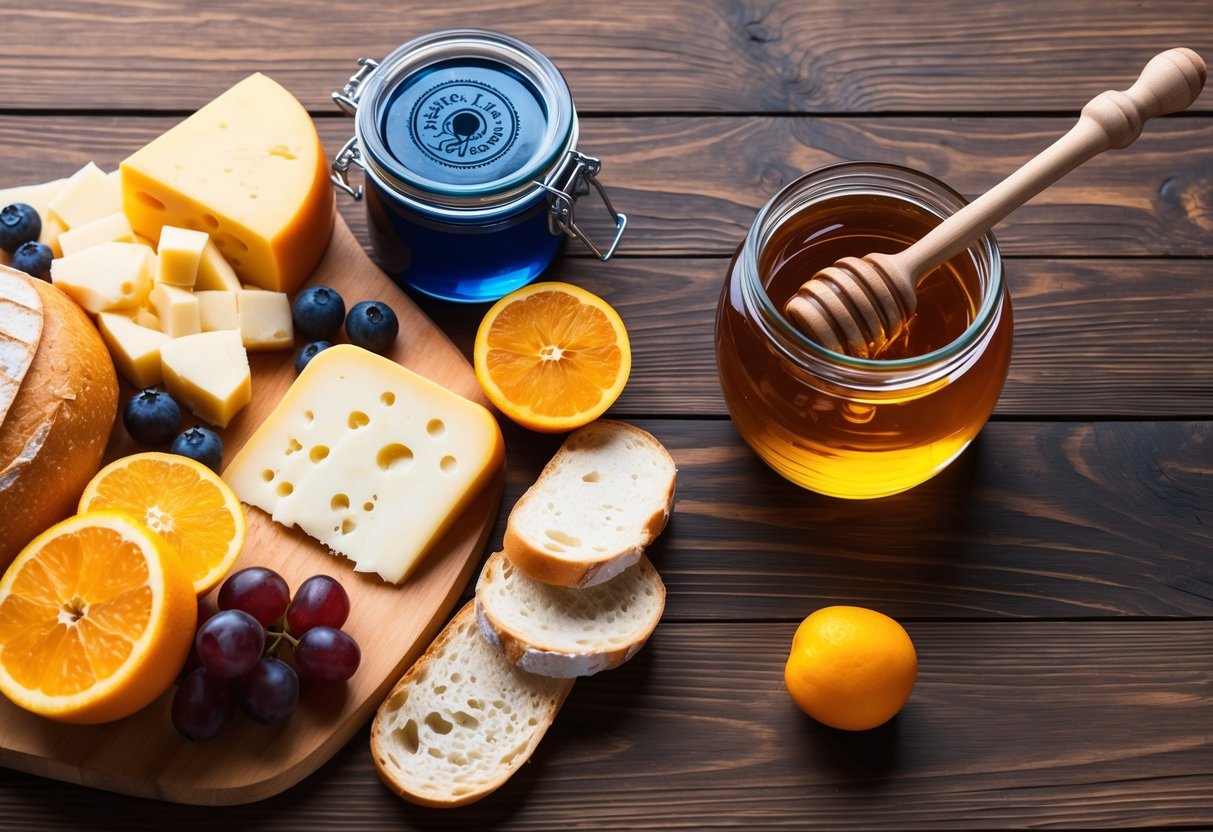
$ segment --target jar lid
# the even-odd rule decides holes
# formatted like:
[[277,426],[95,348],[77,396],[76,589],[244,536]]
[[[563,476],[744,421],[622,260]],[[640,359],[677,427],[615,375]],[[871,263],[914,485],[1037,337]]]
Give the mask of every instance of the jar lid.
[[576,142],[576,115],[568,85],[552,62],[536,50],[515,38],[486,30],[467,29],[442,31],[411,40],[390,53],[366,79],[358,106],[356,131],[369,167],[396,188],[423,201],[449,206],[473,208],[514,198],[543,178]]

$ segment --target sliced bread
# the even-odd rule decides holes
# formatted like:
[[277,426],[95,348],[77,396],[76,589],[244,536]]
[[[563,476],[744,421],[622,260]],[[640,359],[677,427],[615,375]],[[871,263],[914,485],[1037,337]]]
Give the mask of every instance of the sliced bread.
[[616,667],[631,658],[642,647],[658,623],[665,606],[665,586],[653,565],[645,558],[607,582],[586,589],[552,586],[527,577],[500,552],[490,557],[480,575],[476,590],[476,617],[481,634],[518,667],[536,674],[564,678],[590,675]]
[[598,420],[571,434],[528,491],[519,500],[509,516],[502,549],[521,571],[538,581],[559,586],[589,587],[609,580],[637,562],[645,548],[665,527],[672,505],[676,472],[674,461],[659,441],[642,429],[614,420]]
[[478,800],[501,786],[530,757],[572,688],[573,681],[533,675],[513,665],[477,632],[473,602],[467,603],[398,683],[378,710],[371,727],[371,750],[379,777],[395,792],[414,803],[434,807],[455,807]]

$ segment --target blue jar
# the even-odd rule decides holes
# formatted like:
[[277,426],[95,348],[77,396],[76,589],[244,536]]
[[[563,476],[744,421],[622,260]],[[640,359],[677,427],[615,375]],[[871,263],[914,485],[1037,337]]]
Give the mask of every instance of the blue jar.
[[[579,239],[603,261],[612,255],[626,226],[626,216],[615,211],[597,178],[601,162],[577,151],[578,119],[568,86],[552,62],[524,42],[493,31],[466,29],[437,32],[406,42],[380,62],[361,58],[359,70],[333,99],[355,119],[355,133],[333,161],[333,183],[359,200],[365,191],[349,184],[348,169],[352,163],[364,168],[368,226],[373,252],[381,267],[400,285],[443,300],[478,302],[494,300],[534,280],[549,265],[569,236]],[[608,245],[597,246],[575,220],[576,200],[592,188],[599,194],[615,226]]]

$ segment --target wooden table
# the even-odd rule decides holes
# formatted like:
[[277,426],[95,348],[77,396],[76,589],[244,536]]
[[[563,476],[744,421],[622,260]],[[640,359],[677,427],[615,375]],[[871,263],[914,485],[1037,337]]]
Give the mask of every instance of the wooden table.
[[[515,829],[1213,827],[1213,139],[1213,92],[1186,114],[1152,123],[1134,147],[1093,160],[999,227],[1017,322],[1010,375],[993,421],[953,468],[913,492],[876,502],[844,503],[797,490],[766,469],[739,439],[727,417],[714,371],[713,314],[726,263],[762,202],[799,173],[837,160],[868,159],[909,164],[975,196],[1064,131],[1094,92],[1127,86],[1153,53],[1184,44],[1213,59],[1213,5],[1207,0],[988,3],[825,0],[762,2],[616,0],[611,3],[474,2],[413,4],[220,1],[192,5],[147,1],[8,4],[0,16],[0,183],[32,182],[66,175],[90,159],[107,168],[246,74],[260,69],[283,83],[313,111],[330,154],[353,132],[329,101],[362,56],[380,57],[415,34],[466,24],[498,28],[533,43],[565,71],[582,116],[582,148],[605,159],[603,180],[631,223],[618,257],[603,265],[574,248],[550,273],[601,294],[620,311],[633,337],[634,375],[611,415],[641,424],[669,446],[681,470],[674,518],[651,554],[670,588],[666,615],[646,649],[622,669],[580,681],[534,759],[500,792],[474,806],[441,814],[397,800],[375,777],[364,731],[298,787],[255,805],[203,809],[136,800],[7,771],[0,774],[2,828]],[[797,622],[827,604],[870,605],[904,622],[920,653],[919,683],[906,709],[886,727],[858,735],[827,730],[799,713],[783,689],[782,666]],[[500,520],[550,456],[558,441],[507,427],[508,481]],[[424,308],[467,352],[483,309],[430,303]],[[362,206],[340,197],[341,210],[365,240]]]

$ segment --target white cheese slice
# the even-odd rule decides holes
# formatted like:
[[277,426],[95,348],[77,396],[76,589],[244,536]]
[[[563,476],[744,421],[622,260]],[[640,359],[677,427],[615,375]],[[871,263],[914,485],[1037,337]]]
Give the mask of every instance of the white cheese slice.
[[352,345],[337,345],[315,356],[275,408],[222,474],[241,500],[270,514],[275,521],[298,528],[355,563],[355,572],[375,572],[393,584],[404,580],[499,467],[504,453],[498,424],[488,410],[384,358]]

